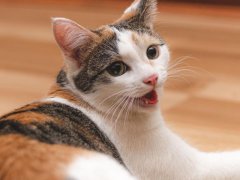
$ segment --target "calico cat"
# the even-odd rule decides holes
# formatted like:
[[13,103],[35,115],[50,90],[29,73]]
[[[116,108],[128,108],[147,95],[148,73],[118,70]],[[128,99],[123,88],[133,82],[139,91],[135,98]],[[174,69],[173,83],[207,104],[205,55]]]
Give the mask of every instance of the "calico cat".
[[156,0],[135,0],[119,19],[111,24],[103,26],[95,30],[89,30],[68,19],[58,18],[53,18],[53,31],[57,42],[64,56],[64,66],[57,77],[56,83],[46,98],[23,107],[1,117],[0,124],[0,179],[62,179],[101,180],[134,179],[132,175],[141,180],[187,180],[240,179],[240,152],[226,153],[206,153],[200,152],[187,144],[169,130],[164,123],[160,110],[159,99],[167,74],[169,59],[168,47],[161,37],[154,30],[154,17],[156,13]]

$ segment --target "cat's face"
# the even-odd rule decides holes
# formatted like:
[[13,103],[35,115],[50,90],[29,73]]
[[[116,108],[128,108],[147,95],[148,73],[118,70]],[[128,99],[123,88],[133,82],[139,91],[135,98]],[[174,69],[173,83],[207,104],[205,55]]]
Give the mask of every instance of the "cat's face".
[[102,110],[119,111],[127,111],[129,108],[135,111],[142,111],[147,112],[154,108],[158,107],[158,93],[167,77],[167,72],[169,57],[168,49],[163,41],[153,30],[153,15],[156,10],[156,4],[155,0],[137,0],[127,9],[121,18],[111,25],[104,26],[94,31],[90,31],[67,19],[57,18],[53,20],[54,32],[56,39],[64,54],[65,58],[65,70],[69,85],[79,94],[87,98],[88,102]]

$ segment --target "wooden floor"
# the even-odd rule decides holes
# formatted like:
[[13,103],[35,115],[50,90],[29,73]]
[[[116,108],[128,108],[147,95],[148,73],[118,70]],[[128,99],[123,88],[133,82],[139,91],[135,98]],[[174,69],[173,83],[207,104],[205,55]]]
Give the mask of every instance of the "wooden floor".
[[[178,75],[174,78],[170,78],[166,86],[162,105],[163,111],[167,124],[187,141],[200,149],[208,151],[213,150],[221,150],[240,149],[240,20],[240,7],[222,7],[162,3],[159,7],[160,12],[156,27],[168,43],[171,49],[173,64],[178,62]],[[54,4],[54,0],[47,5],[43,3],[33,4],[22,4],[4,2],[0,6],[0,114],[4,114],[12,109],[45,95],[62,63],[61,55],[55,43],[51,32],[50,17],[62,16],[73,19],[85,26],[92,28],[108,23],[118,17],[128,3],[127,1],[103,1],[99,4],[95,1],[73,1],[66,4],[62,3]]]

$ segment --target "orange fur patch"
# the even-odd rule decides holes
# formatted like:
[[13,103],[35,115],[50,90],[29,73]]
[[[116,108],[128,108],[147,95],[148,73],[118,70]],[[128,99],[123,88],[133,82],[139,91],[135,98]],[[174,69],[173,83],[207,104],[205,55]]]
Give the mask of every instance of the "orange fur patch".
[[16,111],[23,111],[32,109],[38,107],[38,106],[44,104],[41,102],[34,102],[30,104],[28,104],[15,110]]
[[102,32],[101,32],[104,38],[105,39],[106,39],[114,35],[114,33],[111,28],[107,27],[106,27],[104,28],[103,28]]
[[108,39],[114,35],[114,33],[112,29],[107,26],[102,26],[96,30],[102,35],[99,37],[95,38],[95,39],[97,43],[97,44],[101,44],[103,42],[107,39]]
[[79,98],[75,95],[69,90],[68,89],[64,89],[58,86],[59,85],[55,85],[51,87],[48,96],[53,97],[60,97],[64,99],[66,99],[73,103],[78,104],[79,102]]
[[132,32],[132,38],[133,42],[137,45],[139,45],[139,43],[140,43],[138,38],[139,38],[137,34],[134,32]]
[[64,172],[64,168],[66,168],[74,159],[74,157],[78,155],[83,156],[88,156],[94,153],[80,148],[69,147],[64,145],[52,145],[46,144],[17,135],[9,135],[5,136],[0,136],[0,179],[12,180],[16,179],[33,180],[62,180],[66,179]]
[[[58,86],[59,85],[55,85],[50,89],[50,93],[47,95],[50,97],[59,97],[67,100],[74,104],[75,104],[86,109],[90,109],[96,111],[96,109],[87,102],[85,101],[80,97],[76,95],[69,90],[68,89],[64,89]],[[97,112],[100,113],[101,115],[101,112]]]
[[21,113],[21,111],[25,111],[30,110],[36,108],[41,105],[45,104],[49,104],[50,103],[42,102],[33,102],[35,103],[28,104],[13,111],[7,114],[6,114],[0,118],[9,118],[7,117],[11,116],[12,113],[16,113],[17,115],[17,112]]
[[24,113],[20,113],[8,116],[7,119],[14,120],[21,122],[23,124],[28,124],[32,122],[40,122],[40,123],[52,121],[53,119],[53,117],[48,116],[44,114],[42,114],[35,112],[22,112]]

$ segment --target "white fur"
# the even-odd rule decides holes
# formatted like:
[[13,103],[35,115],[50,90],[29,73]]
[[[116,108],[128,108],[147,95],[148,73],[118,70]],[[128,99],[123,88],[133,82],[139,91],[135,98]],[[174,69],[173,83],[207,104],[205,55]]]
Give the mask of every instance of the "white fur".
[[67,179],[80,180],[134,180],[134,178],[120,165],[117,162],[110,158],[104,155],[100,155],[82,156],[76,157],[70,165],[67,170]]
[[87,111],[83,108],[73,103],[72,103],[66,99],[59,97],[52,97],[44,99],[41,101],[50,102],[55,102],[67,105],[71,107],[79,110],[85,112],[83,113],[88,113],[88,111]]
[[[135,176],[141,180],[234,180],[240,180],[240,152],[212,153],[203,153],[188,145],[184,141],[169,130],[165,124],[162,116],[160,112],[160,105],[158,104],[152,108],[141,108],[135,112],[134,116],[126,114],[132,106],[119,106],[120,110],[111,110],[113,104],[117,101],[112,94],[128,88],[128,92],[123,95],[133,96],[133,97],[143,95],[150,90],[150,87],[143,83],[143,79],[155,73],[159,74],[158,89],[161,89],[162,85],[166,79],[167,73],[167,69],[169,58],[169,53],[166,46],[161,46],[161,55],[155,60],[148,60],[145,54],[147,47],[151,45],[151,41],[156,41],[150,38],[148,45],[146,42],[136,45],[132,40],[130,31],[120,32],[114,29],[119,39],[118,48],[124,62],[131,67],[130,71],[119,77],[113,77],[110,84],[103,86],[100,84],[98,89],[93,93],[85,95],[79,92],[75,88],[74,92],[80,96],[93,106],[99,111],[108,114],[108,116],[103,116],[96,111],[91,109],[86,109],[77,106],[65,100],[58,98],[47,99],[67,104],[79,109],[95,122],[101,130],[105,132],[117,148],[124,161],[131,172]],[[146,35],[142,35],[140,39],[147,39]],[[107,102],[105,98],[109,98],[111,101]],[[107,112],[110,108],[109,115]],[[71,88],[74,88],[73,83]]]

